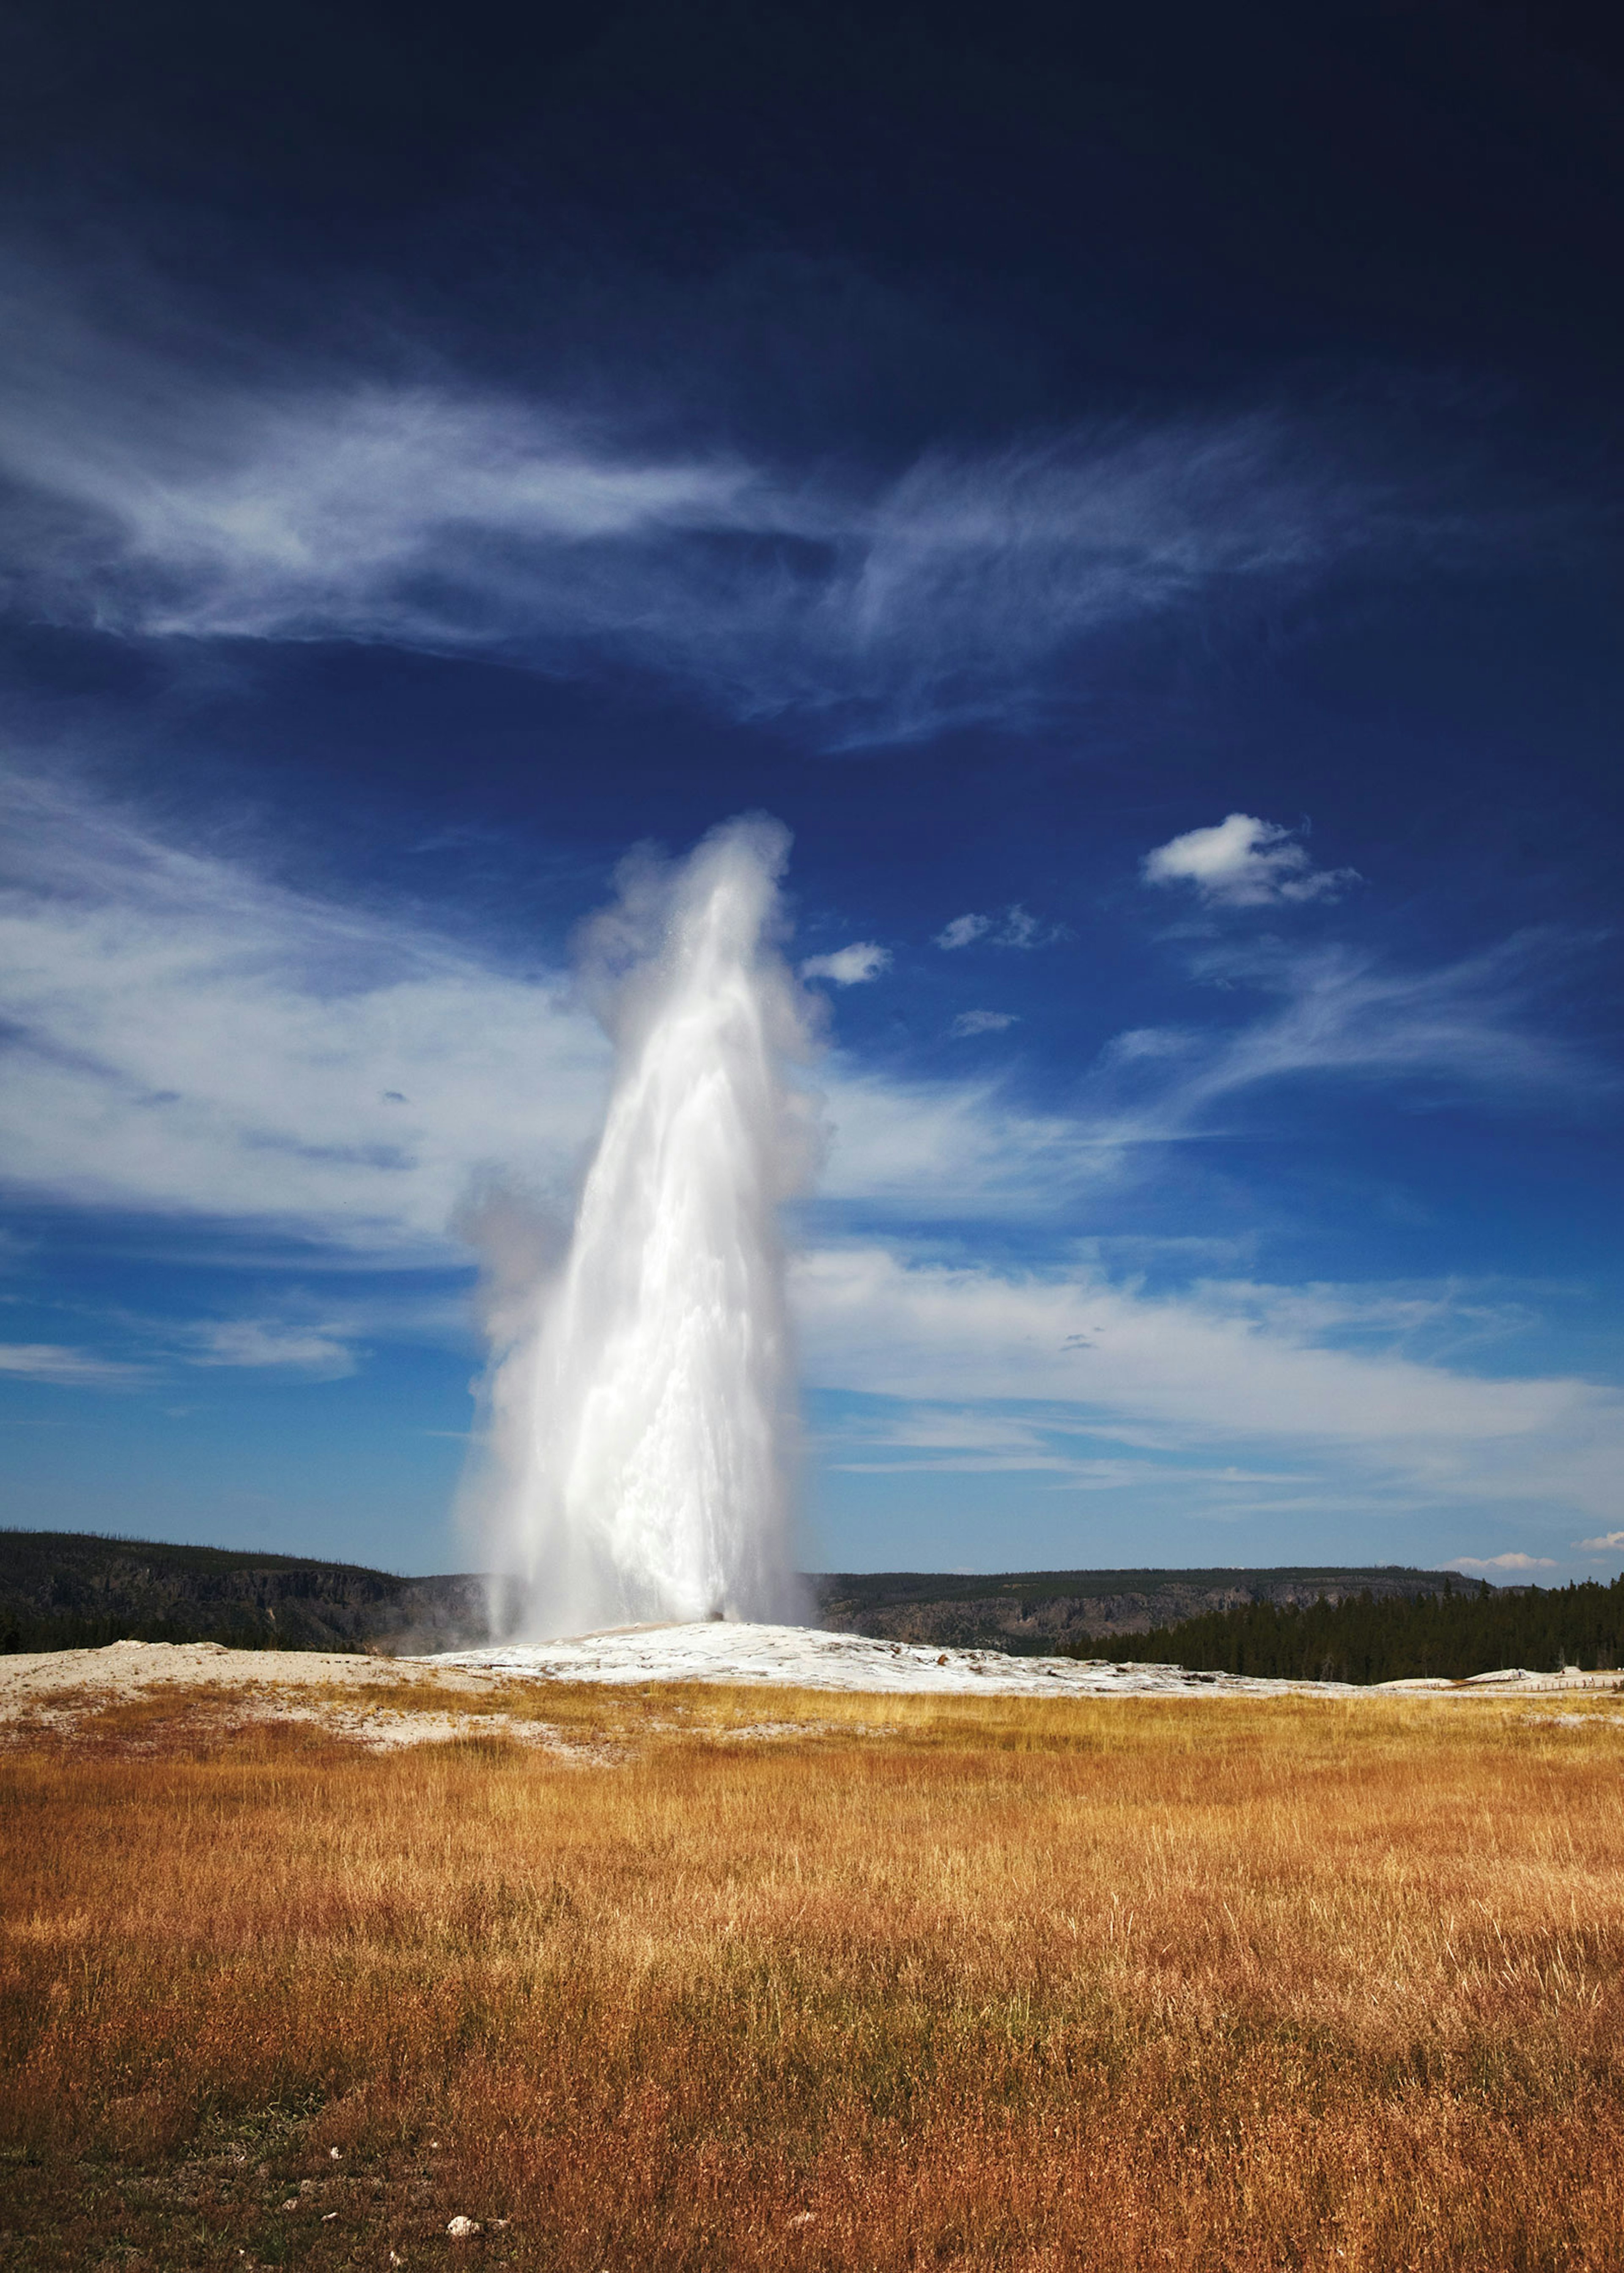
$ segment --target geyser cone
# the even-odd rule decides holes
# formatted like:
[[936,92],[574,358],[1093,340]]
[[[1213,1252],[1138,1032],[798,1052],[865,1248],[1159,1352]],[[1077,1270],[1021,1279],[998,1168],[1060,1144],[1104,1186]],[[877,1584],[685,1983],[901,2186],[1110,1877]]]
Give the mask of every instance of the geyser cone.
[[791,1534],[792,1373],[778,1205],[806,1181],[814,1145],[808,1105],[784,1081],[785,1063],[806,1050],[802,1000],[772,942],[788,834],[775,823],[750,820],[716,831],[671,879],[636,878],[598,934],[614,949],[643,949],[609,986],[604,1012],[618,1055],[602,1136],[582,1189],[567,1259],[542,1300],[533,1339],[504,1365],[497,1383],[498,1423],[520,1450],[509,1526],[524,1629],[540,1634],[643,1619],[789,1618],[798,1609]]

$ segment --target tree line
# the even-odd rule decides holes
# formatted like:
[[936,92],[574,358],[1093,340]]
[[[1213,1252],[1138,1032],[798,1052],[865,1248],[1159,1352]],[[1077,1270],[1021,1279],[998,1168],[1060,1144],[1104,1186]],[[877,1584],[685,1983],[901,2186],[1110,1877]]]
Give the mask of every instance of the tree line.
[[1065,1649],[1067,1656],[1157,1663],[1254,1677],[1366,1684],[1427,1676],[1459,1678],[1506,1668],[1613,1669],[1624,1662],[1624,1580],[1623,1577],[1609,1584],[1583,1580],[1561,1588],[1497,1588],[1466,1584],[1414,1599],[1360,1594],[1333,1602],[1323,1598],[1299,1609],[1261,1602],[1199,1616],[1139,1635],[1089,1637]]

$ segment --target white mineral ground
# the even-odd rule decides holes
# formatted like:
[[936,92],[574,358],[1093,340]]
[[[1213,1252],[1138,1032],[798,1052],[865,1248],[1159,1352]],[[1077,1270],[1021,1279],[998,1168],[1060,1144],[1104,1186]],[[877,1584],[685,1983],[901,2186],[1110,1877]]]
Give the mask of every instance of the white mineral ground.
[[[566,1640],[531,1645],[502,1645],[440,1654],[426,1663],[546,1679],[625,1684],[684,1680],[876,1692],[1111,1697],[1305,1694],[1352,1696],[1373,1693],[1354,1684],[1293,1682],[1192,1670],[1173,1665],[1007,1655],[997,1650],[947,1649],[790,1625],[715,1622],[617,1628]],[[1511,1668],[1458,1684],[1444,1679],[1380,1684],[1383,1692],[1463,1692],[1624,1686],[1622,1674],[1538,1674]]]
[[[213,1692],[230,1722],[303,1721],[378,1749],[480,1733],[504,1733],[565,1753],[582,1751],[542,1723],[492,1709],[500,1692],[517,1683],[625,1685],[678,1683],[887,1694],[1157,1699],[1302,1694],[1341,1699],[1396,1692],[1463,1699],[1620,1690],[1624,1674],[1541,1674],[1512,1668],[1465,1681],[1392,1682],[1375,1691],[1334,1684],[1302,1684],[1189,1671],[1179,1667],[1007,1656],[996,1651],[940,1649],[792,1626],[711,1621],[617,1629],[540,1645],[505,1645],[421,1658],[228,1649],[218,1645],[116,1643],[104,1648],[0,1656],[0,1722],[19,1734],[74,1723],[85,1712],[139,1699],[165,1686]],[[343,1699],[306,1693],[337,1689],[352,1692]]]

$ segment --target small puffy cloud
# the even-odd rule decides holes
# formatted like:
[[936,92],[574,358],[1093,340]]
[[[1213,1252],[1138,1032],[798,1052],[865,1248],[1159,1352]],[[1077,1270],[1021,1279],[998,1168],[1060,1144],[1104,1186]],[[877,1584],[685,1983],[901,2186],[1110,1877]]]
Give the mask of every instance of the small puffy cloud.
[[1573,1542],[1578,1549],[1604,1554],[1624,1552],[1624,1530],[1615,1530],[1601,1535]]
[[1531,1557],[1523,1552],[1508,1552],[1487,1558],[1457,1556],[1448,1559],[1449,1564],[1457,1568],[1481,1571],[1529,1571],[1558,1567],[1553,1558]]
[[1151,885],[1188,881],[1209,902],[1238,907],[1335,898],[1358,876],[1353,869],[1316,870],[1303,843],[1281,825],[1237,811],[1215,826],[1189,830],[1151,851],[1142,861],[1143,880]]
[[844,986],[872,981],[889,967],[893,958],[889,950],[875,942],[857,941],[831,954],[807,958],[800,966],[803,979],[825,979]]
[[956,1038],[964,1038],[1004,1031],[1019,1021],[1017,1014],[985,1009],[971,1009],[962,1014],[953,1021],[949,1031]]
[[66,1347],[44,1344],[4,1344],[0,1346],[0,1375],[71,1387],[100,1387],[122,1386],[143,1377],[143,1369]]
[[936,938],[934,943],[945,951],[961,949],[982,940],[999,947],[1029,949],[1045,945],[1065,935],[1063,926],[1046,926],[1020,904],[1013,904],[999,919],[979,913],[967,913],[952,920]]
[[950,951],[966,947],[984,936],[992,927],[992,919],[979,913],[967,913],[953,919],[936,938],[934,943],[940,949]]

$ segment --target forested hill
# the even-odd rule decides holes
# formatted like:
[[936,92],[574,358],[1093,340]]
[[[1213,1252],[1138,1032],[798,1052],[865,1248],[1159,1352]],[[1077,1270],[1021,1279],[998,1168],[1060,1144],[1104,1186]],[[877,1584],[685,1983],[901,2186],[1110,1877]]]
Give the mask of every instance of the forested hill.
[[[0,1530],[0,1650],[15,1651],[101,1646],[123,1638],[151,1641],[214,1640],[259,1647],[426,1650],[476,1645],[490,1638],[487,1581],[475,1573],[416,1578],[307,1557],[66,1533]],[[1302,1605],[1360,1594],[1412,1596],[1452,1584],[1447,1573],[1396,1567],[1070,1571],[971,1575],[938,1572],[828,1574],[811,1579],[819,1624],[898,1639],[1037,1654],[1101,1642],[1109,1654],[1121,1638],[1254,1602]]]
[[1430,1676],[1459,1678],[1515,1666],[1542,1672],[1571,1664],[1590,1670],[1611,1670],[1624,1663],[1624,1577],[1609,1584],[1586,1580],[1560,1588],[1498,1588],[1457,1582],[1443,1592],[1413,1597],[1370,1595],[1291,1607],[1262,1601],[1189,1618],[1137,1635],[1103,1634],[1068,1645],[1062,1654],[1134,1662],[1158,1662],[1265,1677],[1367,1683]]
[[1181,1625],[1193,1618],[1261,1602],[1306,1607],[1322,1597],[1335,1602],[1365,1593],[1377,1597],[1424,1595],[1458,1582],[1454,1574],[1405,1566],[1282,1566],[1037,1572],[972,1574],[912,1572],[827,1574],[815,1580],[819,1624],[926,1646],[992,1647],[1024,1654],[1082,1650],[1085,1654],[1110,1654],[1117,1638]]
[[488,1639],[486,1582],[472,1573],[413,1579],[367,1568],[287,1556],[65,1533],[0,1530],[0,1652],[101,1647],[122,1639],[157,1641],[217,1640],[236,1647],[353,1650],[448,1648]]

